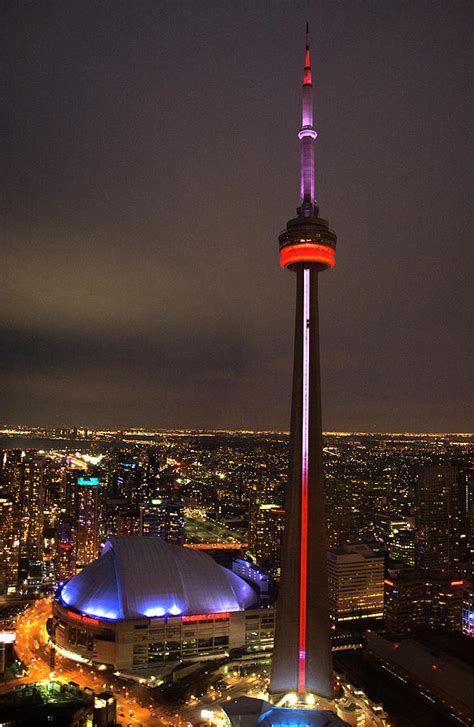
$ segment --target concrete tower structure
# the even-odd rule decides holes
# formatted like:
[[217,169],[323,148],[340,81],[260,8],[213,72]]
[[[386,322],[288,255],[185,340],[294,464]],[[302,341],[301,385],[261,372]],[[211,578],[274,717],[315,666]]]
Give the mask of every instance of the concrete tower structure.
[[302,127],[298,135],[301,146],[301,205],[279,237],[281,266],[296,273],[296,310],[289,476],[286,505],[286,517],[282,556],[280,588],[278,597],[275,642],[270,685],[270,692],[275,700],[281,695],[297,692],[299,702],[312,703],[315,695],[331,699],[333,695],[333,678],[328,603],[327,562],[327,531],[324,500],[318,307],[318,278],[320,272],[335,265],[336,235],[330,230],[326,221],[319,216],[315,187],[315,142],[317,134],[313,125],[312,75],[307,27],[302,110]]

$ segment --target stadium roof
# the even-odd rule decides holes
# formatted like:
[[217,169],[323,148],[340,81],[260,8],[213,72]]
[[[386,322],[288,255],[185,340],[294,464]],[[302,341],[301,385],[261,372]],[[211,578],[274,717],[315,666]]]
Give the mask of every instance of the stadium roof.
[[255,591],[240,577],[218,564],[206,553],[171,544],[158,537],[114,537],[107,541],[99,558],[88,565],[62,588],[60,598],[65,604],[91,616],[113,620],[146,617],[175,616],[229,612],[243,610],[255,603],[258,597]]

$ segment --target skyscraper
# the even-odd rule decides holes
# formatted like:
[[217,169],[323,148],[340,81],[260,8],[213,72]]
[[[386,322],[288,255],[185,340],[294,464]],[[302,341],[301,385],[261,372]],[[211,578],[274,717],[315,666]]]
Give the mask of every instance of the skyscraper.
[[375,552],[366,544],[350,545],[346,544],[328,551],[328,574],[330,619],[336,624],[347,622],[352,624],[369,619],[382,619],[384,610],[384,582],[385,560],[383,555]]
[[164,500],[155,499],[148,503],[142,504],[140,510],[140,535],[147,536],[157,536],[162,538],[169,542],[177,544],[182,544],[184,539],[184,507],[182,502],[174,498]]
[[461,525],[460,544],[460,554],[462,570],[461,571],[466,577],[470,578],[474,572],[474,467],[469,466],[461,469],[460,502]]
[[394,575],[390,574],[384,581],[385,587],[385,599],[384,608],[385,626],[389,632],[400,634],[407,633],[424,624],[426,617],[426,587],[425,580],[419,572],[412,568],[398,572]]
[[448,575],[454,578],[458,577],[460,572],[460,490],[459,469],[454,466],[432,466],[424,468],[417,483],[416,498],[416,565],[422,570],[443,575]]
[[62,582],[68,580],[74,576],[76,571],[75,542],[75,521],[70,517],[64,516],[58,525],[56,537],[57,550],[56,559],[56,578],[58,582]]
[[326,221],[319,216],[315,187],[315,142],[317,134],[313,125],[312,77],[307,27],[302,107],[302,127],[298,134],[301,148],[300,203],[296,218],[290,220],[279,238],[281,266],[296,273],[296,311],[289,475],[286,502],[286,517],[282,556],[282,568],[277,608],[276,633],[270,687],[273,696],[297,691],[300,702],[314,694],[329,698],[333,697],[333,679],[328,604],[327,566],[326,562],[327,540],[324,500],[324,475],[323,470],[318,308],[318,278],[320,272],[335,265],[336,235],[330,230]]
[[259,564],[275,577],[279,577],[280,572],[281,552],[281,542],[284,529],[284,523],[285,511],[277,505],[273,504],[261,504],[255,506],[250,513],[249,532],[249,549]]
[[19,584],[23,587],[31,581],[33,585],[37,585],[41,579],[40,575],[42,555],[42,539],[44,520],[44,473],[45,461],[44,457],[34,454],[25,457],[21,466],[22,470],[18,502],[19,532],[20,547],[18,576]]
[[81,476],[77,478],[76,489],[76,567],[80,569],[96,558],[99,552],[99,500],[100,482],[99,477]]
[[14,503],[12,497],[0,497],[0,595],[16,587],[18,570],[18,548],[15,543],[16,538],[16,534],[14,526]]

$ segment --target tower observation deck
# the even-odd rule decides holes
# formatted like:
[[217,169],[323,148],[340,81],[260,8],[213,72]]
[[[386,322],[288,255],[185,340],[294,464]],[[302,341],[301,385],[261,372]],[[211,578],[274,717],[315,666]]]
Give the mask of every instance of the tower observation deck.
[[302,106],[302,127],[298,134],[301,150],[300,181],[300,203],[296,217],[288,221],[286,228],[279,236],[280,265],[296,273],[296,307],[289,474],[287,494],[285,531],[282,554],[280,587],[278,596],[275,641],[270,684],[270,691],[275,701],[289,693],[297,694],[299,703],[314,703],[314,697],[333,698],[333,679],[328,602],[327,568],[326,563],[327,539],[324,497],[318,304],[318,277],[320,272],[335,265],[336,235],[319,215],[315,186],[315,145],[317,134],[313,124],[312,76],[309,43],[309,30],[307,26]]

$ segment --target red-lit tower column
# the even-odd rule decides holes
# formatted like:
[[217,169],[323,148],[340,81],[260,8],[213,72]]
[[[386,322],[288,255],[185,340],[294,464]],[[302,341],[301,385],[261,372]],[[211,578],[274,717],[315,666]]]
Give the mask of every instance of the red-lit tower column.
[[318,277],[320,272],[335,265],[336,235],[328,227],[328,223],[320,217],[316,201],[314,159],[316,132],[313,126],[312,80],[307,28],[302,111],[302,127],[298,135],[301,143],[301,202],[296,218],[290,220],[279,238],[281,266],[296,273],[296,310],[289,474],[279,594],[277,604],[276,632],[269,692],[275,697],[289,693],[297,693],[299,701],[312,703],[312,694],[328,698],[333,697],[333,680],[328,603],[327,568],[326,564],[327,534],[324,499],[324,475],[323,470],[318,305]]

